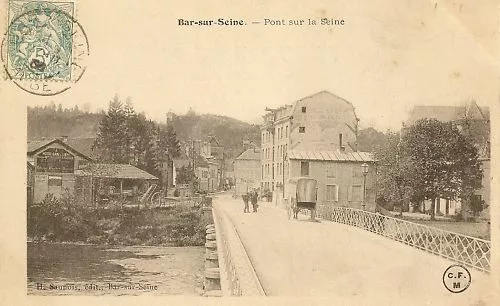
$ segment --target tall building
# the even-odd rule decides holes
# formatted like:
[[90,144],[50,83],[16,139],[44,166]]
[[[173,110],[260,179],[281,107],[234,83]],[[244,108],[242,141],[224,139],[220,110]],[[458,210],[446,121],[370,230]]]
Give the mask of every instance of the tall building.
[[286,105],[273,109],[267,108],[261,127],[261,188],[273,191],[282,189],[289,176],[287,154],[288,150],[301,151],[338,151],[347,153],[356,151],[357,132],[359,119],[356,115],[354,107],[350,102],[327,91],[322,91],[303,98],[290,105]]

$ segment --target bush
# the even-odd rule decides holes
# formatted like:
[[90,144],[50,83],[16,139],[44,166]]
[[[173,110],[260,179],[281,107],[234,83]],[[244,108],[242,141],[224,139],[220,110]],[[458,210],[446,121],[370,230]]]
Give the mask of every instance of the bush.
[[104,209],[88,208],[76,205],[71,196],[64,196],[59,199],[49,194],[40,205],[28,207],[28,236],[35,240],[41,240],[75,242],[83,242],[97,244],[137,245],[173,245],[177,246],[192,245],[203,245],[205,230],[202,224],[201,215],[190,207],[178,206],[168,210],[148,209],[122,209],[118,208]]

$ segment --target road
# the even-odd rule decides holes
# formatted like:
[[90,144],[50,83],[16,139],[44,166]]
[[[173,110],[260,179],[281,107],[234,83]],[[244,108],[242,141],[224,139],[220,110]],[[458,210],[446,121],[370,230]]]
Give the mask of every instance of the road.
[[393,302],[404,300],[417,300],[421,304],[429,304],[446,299],[446,304],[451,303],[455,305],[482,303],[488,296],[492,282],[489,275],[469,268],[472,275],[472,284],[465,292],[458,294],[450,293],[442,284],[443,271],[453,263],[442,258],[360,229],[328,221],[314,222],[307,221],[304,215],[298,220],[289,220],[286,212],[270,203],[261,203],[258,213],[243,213],[243,201],[239,199],[232,199],[230,195],[221,195],[213,200],[218,208],[229,216],[235,226],[264,290],[268,296],[297,296],[312,297],[333,296],[349,299],[353,297],[389,300]]

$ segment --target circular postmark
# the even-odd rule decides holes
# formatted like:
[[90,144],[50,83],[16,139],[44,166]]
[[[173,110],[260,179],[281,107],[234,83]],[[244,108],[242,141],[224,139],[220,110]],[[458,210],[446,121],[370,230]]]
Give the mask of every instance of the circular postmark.
[[89,46],[86,34],[79,22],[73,16],[73,7],[64,3],[37,1],[24,3],[21,7],[12,8],[9,12],[9,25],[1,45],[1,56],[7,78],[20,88],[32,94],[44,96],[56,95],[65,91],[82,78],[86,68],[86,60],[89,55]]
[[467,268],[461,265],[454,264],[456,265],[452,265],[446,269],[443,275],[443,283],[447,290],[453,293],[460,293],[466,290],[469,286],[471,282],[471,275]]

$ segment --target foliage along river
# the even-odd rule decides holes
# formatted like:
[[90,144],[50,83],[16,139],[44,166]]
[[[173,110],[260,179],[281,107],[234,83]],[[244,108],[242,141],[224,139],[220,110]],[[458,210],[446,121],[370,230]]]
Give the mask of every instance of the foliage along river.
[[27,258],[28,293],[36,295],[179,295],[198,295],[203,283],[204,255],[204,247],[119,247],[88,245],[41,243],[28,243]]

